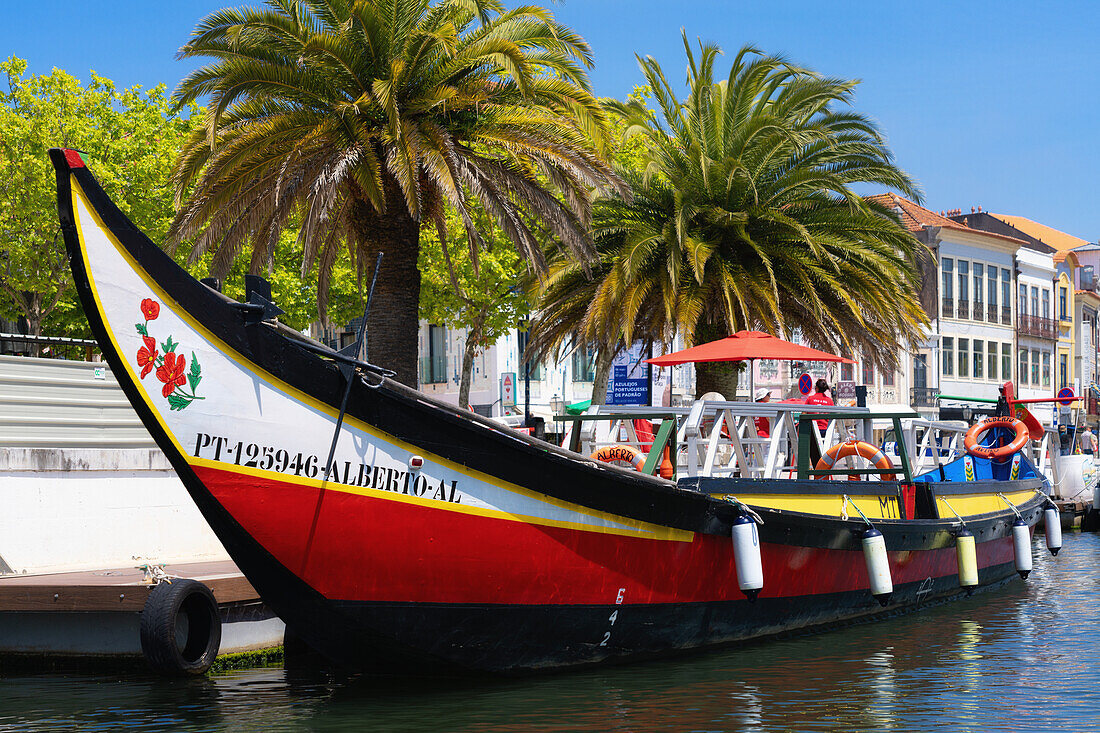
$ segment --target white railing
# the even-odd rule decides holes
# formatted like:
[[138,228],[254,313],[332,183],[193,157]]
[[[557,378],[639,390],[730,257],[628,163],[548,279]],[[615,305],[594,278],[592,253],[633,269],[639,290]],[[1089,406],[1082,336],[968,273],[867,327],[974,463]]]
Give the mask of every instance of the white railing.
[[[797,469],[798,416],[814,414],[806,405],[791,403],[757,403],[697,401],[689,407],[668,408],[607,406],[595,407],[584,417],[615,415],[613,419],[584,420],[567,425],[564,445],[569,447],[573,431],[579,430],[579,451],[586,456],[607,445],[628,445],[643,452],[652,440],[639,438],[634,423],[635,416],[651,417],[658,413],[677,420],[677,451],[674,460],[677,476],[767,478],[793,478]],[[929,472],[958,458],[965,452],[964,439],[969,426],[961,421],[933,421],[917,417],[899,419],[911,476]],[[809,432],[819,455],[838,443],[853,438],[875,444],[874,428],[891,428],[867,408],[843,407],[822,407],[822,411],[847,416],[829,420],[824,434],[815,429]],[[1025,450],[1039,473],[1056,483],[1058,466],[1049,456],[1058,436],[1049,427],[1040,442],[1030,442]],[[759,416],[769,420],[769,436],[758,437],[755,421]],[[899,469],[903,468],[898,450],[888,448],[886,454]]]
[[[793,477],[798,443],[797,415],[813,413],[806,405],[790,403],[757,403],[698,401],[689,407],[663,408],[607,406],[593,408],[585,416],[614,415],[614,419],[578,421],[566,429],[565,446],[572,444],[572,431],[579,430],[578,451],[586,456],[606,445],[628,445],[644,451],[646,443],[639,438],[633,422],[636,416],[651,416],[657,413],[677,419],[677,436],[676,473],[681,476],[736,476],[750,478],[770,478]],[[820,454],[835,444],[851,437],[872,441],[874,413],[865,408],[843,407],[826,407],[822,411],[852,415],[846,420],[830,420],[823,435],[816,430],[809,431]],[[768,418],[770,435],[758,438],[755,418]]]

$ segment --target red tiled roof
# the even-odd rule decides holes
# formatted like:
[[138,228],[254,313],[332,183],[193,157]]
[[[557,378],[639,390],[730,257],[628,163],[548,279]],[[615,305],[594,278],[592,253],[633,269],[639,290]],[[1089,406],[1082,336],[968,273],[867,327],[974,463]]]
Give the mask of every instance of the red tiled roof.
[[925,208],[906,198],[890,192],[866,197],[867,200],[872,201],[892,209],[900,209],[902,222],[911,232],[921,232],[925,226],[934,226],[980,234],[1004,240],[1020,246],[1027,246],[1026,242],[1010,236],[971,228]]
[[910,231],[917,232],[922,231],[925,226],[937,226],[966,231],[976,231],[923,207],[916,203],[894,193],[885,193],[867,197],[867,200],[872,201],[891,209],[900,209],[902,222]]

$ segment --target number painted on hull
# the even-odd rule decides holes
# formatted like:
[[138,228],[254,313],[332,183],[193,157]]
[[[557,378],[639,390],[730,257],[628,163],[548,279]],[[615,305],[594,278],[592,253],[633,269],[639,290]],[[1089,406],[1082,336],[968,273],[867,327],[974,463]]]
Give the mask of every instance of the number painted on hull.
[[[615,600],[615,605],[621,605],[624,599],[626,588],[619,588]],[[611,637],[611,629],[605,632],[603,639],[599,642],[598,646],[606,646]],[[614,609],[608,620],[613,627],[616,622],[619,614],[618,609]]]

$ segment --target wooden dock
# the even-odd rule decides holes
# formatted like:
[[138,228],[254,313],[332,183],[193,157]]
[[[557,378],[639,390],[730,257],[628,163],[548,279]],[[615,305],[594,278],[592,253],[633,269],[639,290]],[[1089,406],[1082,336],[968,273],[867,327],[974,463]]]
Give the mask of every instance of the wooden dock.
[[[62,669],[76,663],[81,666],[139,660],[146,652],[140,628],[146,603],[157,584],[146,582],[143,569],[130,567],[88,571],[30,575],[0,575],[0,669],[16,666],[38,669]],[[200,582],[212,591],[222,632],[217,654],[267,649],[283,645],[284,629],[282,621],[264,604],[253,587],[231,561],[173,564],[164,568],[170,579],[184,578]]]
[[[143,583],[144,572],[137,568],[118,568],[102,570],[36,575],[16,575],[0,576],[0,612],[21,611],[28,612],[141,611],[154,584]],[[259,602],[259,595],[231,561],[194,563],[166,566],[168,575],[197,580],[209,587],[220,605]]]

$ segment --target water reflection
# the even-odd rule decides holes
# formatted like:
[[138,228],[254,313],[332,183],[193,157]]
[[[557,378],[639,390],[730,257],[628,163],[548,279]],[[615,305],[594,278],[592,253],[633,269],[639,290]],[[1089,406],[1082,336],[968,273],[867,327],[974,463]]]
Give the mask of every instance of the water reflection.
[[340,678],[330,674],[256,670],[199,680],[165,681],[132,677],[43,676],[0,679],[0,730],[75,728],[86,730],[363,730],[407,731],[433,729],[460,731],[863,731],[989,730],[1062,728],[1074,730],[1097,729],[1100,666],[1091,650],[1098,640],[1095,619],[1100,602],[1100,537],[1070,535],[1059,558],[1039,552],[1031,579],[968,600],[877,623],[683,659],[519,680],[471,681],[427,679]]

